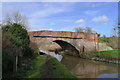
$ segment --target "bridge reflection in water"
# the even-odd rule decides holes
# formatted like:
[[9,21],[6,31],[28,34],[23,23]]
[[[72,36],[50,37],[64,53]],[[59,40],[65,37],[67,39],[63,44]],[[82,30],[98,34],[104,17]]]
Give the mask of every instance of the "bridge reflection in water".
[[68,56],[64,56],[61,62],[61,63],[67,67],[72,73],[72,74],[77,76],[79,78],[117,78],[118,76],[118,66],[116,65],[107,63],[99,62],[92,61],[79,58],[80,57]]
[[61,61],[63,57],[62,55],[56,54],[53,52],[48,52],[41,50],[40,49],[40,53],[42,53],[53,56],[59,61]]

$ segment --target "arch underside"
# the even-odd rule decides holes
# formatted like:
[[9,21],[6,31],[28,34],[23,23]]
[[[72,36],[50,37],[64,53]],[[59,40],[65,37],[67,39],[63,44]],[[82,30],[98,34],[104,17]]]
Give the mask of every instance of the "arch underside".
[[56,40],[52,41],[54,42],[61,46],[61,48],[65,51],[69,51],[68,55],[69,54],[79,56],[79,50],[78,50],[71,44],[65,41],[61,40]]

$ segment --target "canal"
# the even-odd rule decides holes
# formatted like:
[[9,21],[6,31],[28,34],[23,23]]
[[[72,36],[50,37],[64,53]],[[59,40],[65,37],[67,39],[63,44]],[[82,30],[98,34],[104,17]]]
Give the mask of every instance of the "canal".
[[67,55],[63,56],[63,57],[61,61],[62,64],[69,69],[70,72],[78,78],[118,78],[118,65],[109,63],[101,62],[94,61],[90,60],[82,59],[78,57],[70,56]]
[[118,65],[116,64],[102,62],[89,60],[80,58],[80,57],[71,56],[67,55],[61,56],[63,55],[55,54],[54,52],[50,52],[40,51],[42,52],[49,55],[53,56],[59,61],[67,68],[68,68],[69,71],[78,78],[118,78],[118,74],[120,75],[119,71],[118,70]]

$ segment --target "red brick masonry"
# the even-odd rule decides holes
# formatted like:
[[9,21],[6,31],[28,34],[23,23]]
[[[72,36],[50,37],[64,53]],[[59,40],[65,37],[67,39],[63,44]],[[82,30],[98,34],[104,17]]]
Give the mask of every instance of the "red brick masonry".
[[75,32],[61,31],[50,31],[45,30],[41,31],[34,31],[28,32],[29,38],[30,36],[30,41],[37,44],[39,47],[40,45],[43,46],[40,44],[46,43],[48,41],[58,40],[56,39],[60,40],[63,40],[72,44],[77,47],[77,48],[81,50],[83,46],[86,48],[86,51],[96,51],[98,48],[98,34],[91,34],[81,33]]

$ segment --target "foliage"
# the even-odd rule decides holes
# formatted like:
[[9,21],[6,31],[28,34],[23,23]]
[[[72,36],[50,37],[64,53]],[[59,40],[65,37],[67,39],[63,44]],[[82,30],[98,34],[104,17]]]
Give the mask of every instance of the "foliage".
[[32,53],[32,50],[30,50],[28,46],[29,46],[29,41],[30,43],[29,39],[29,35],[28,37],[27,30],[23,28],[22,27],[20,24],[13,23],[15,24],[9,25],[7,25],[3,26],[3,32],[5,35],[6,33],[9,38],[10,36],[10,40],[11,42],[22,50],[22,55],[26,54],[26,52],[29,53],[26,51],[31,51],[29,54]]
[[15,61],[15,56],[21,53],[21,51],[18,51],[21,49],[15,45],[10,41],[10,37],[4,33],[2,37],[2,76],[3,78],[10,77],[8,78],[13,77],[14,67],[14,61],[15,63],[14,59]]
[[7,35],[8,34],[10,36],[11,40],[15,45],[20,46],[28,46],[29,44],[29,36],[27,34],[27,30],[23,28],[22,27],[20,24],[17,24],[15,23],[11,25],[5,25],[3,28],[3,34],[5,31]]
[[98,37],[102,36],[100,35],[102,34],[98,34]]
[[[13,74],[13,61],[9,58],[11,57],[6,57],[9,56],[8,53],[7,53],[3,51],[2,52],[2,76],[3,78],[7,78],[7,77],[11,78]],[[9,67],[8,68],[8,66],[9,66]]]
[[99,37],[99,42],[104,43],[109,43],[109,37]]
[[[2,67],[4,67],[3,70],[3,78],[8,77],[15,77],[12,75],[16,74],[14,73],[15,69],[16,63],[15,64],[16,60],[16,56],[18,56],[18,58],[22,57],[24,61],[25,58],[31,58],[33,55],[33,51],[30,47],[29,49],[29,44],[30,40],[29,42],[29,37],[27,33],[27,30],[25,28],[24,29],[22,25],[14,23],[15,24],[11,24],[7,25],[9,24],[5,25],[2,25],[2,29],[3,35],[2,39],[3,43],[2,42],[3,48],[2,46],[3,54],[2,58],[3,60],[2,59],[3,64]],[[21,65],[22,64],[21,61],[18,61],[18,65]],[[19,70],[21,66],[18,66],[18,68]],[[9,65],[9,69],[8,67]]]

